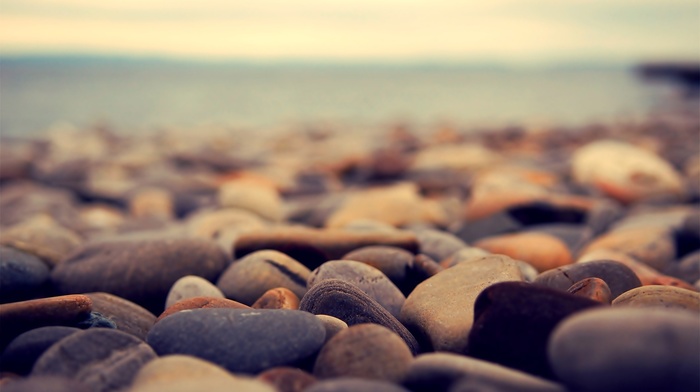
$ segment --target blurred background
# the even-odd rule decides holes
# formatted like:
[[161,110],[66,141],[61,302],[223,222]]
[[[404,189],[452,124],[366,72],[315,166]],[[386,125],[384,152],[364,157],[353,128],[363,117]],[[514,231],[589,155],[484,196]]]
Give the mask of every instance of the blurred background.
[[700,4],[695,0],[524,0],[460,1],[362,0],[238,1],[132,0],[95,2],[86,0],[0,0],[0,132],[5,136],[34,135],[65,124],[82,127],[105,123],[118,132],[131,133],[171,127],[226,126],[265,131],[286,124],[341,124],[357,128],[391,122],[406,122],[417,128],[453,123],[468,127],[537,126],[576,126],[598,122],[626,121],[674,107],[697,106],[698,64],[700,57]]

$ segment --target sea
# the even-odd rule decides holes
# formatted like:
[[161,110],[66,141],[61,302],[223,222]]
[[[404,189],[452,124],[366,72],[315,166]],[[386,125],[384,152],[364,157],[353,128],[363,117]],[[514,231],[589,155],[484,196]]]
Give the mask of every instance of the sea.
[[460,64],[420,63],[402,64],[283,62],[260,63],[236,61],[216,62],[121,58],[49,57],[0,58],[0,135],[5,136],[35,136],[57,126],[87,127],[105,123],[118,132],[135,133],[171,127],[231,126],[260,131],[275,129],[284,124],[348,124],[358,127],[380,124],[403,123],[426,127],[450,124],[466,127],[547,126],[577,127],[585,124],[616,121],[642,116],[664,103],[658,88],[641,81],[631,66],[611,65],[506,66],[495,64]]

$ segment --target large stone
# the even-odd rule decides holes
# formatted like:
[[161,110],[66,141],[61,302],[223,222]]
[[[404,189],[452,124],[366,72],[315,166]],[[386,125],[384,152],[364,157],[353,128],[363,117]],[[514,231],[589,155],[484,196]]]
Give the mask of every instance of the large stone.
[[44,216],[40,216],[4,230],[0,234],[0,244],[11,247],[36,256],[43,260],[46,264],[52,267],[57,264],[80,246],[82,239],[74,232],[57,224],[50,218]]
[[418,336],[422,343],[437,351],[463,352],[467,345],[467,338],[473,323],[474,313],[474,304],[478,295],[487,287],[498,282],[509,281],[523,281],[523,276],[516,262],[507,256],[493,255],[466,263],[461,263],[441,272],[419,284],[408,297],[401,311],[400,321]]
[[700,378],[697,373],[700,366],[700,318],[695,314],[685,311],[669,309],[603,308],[582,312],[568,318],[558,325],[551,337],[548,350],[550,362],[557,376],[572,390],[585,391],[683,391],[692,392],[700,389]]
[[36,360],[52,345],[62,339],[72,334],[81,330],[75,327],[55,326],[48,326],[33,329],[23,333],[10,342],[0,357],[0,367],[5,371],[9,371],[24,375],[29,374]]
[[684,309],[695,312],[700,313],[700,293],[686,289],[670,286],[653,285],[634,288],[616,297],[612,302],[613,306],[633,307],[672,308]]
[[108,293],[98,292],[84,294],[91,299],[93,304],[93,311],[99,313],[110,320],[115,324],[117,329],[130,334],[144,340],[148,332],[156,319],[154,314],[140,306],[132,302],[117,296]]

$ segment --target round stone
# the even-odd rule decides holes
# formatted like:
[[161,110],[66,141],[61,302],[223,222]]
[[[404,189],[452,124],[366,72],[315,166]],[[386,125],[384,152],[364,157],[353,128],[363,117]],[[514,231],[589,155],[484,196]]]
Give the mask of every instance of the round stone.
[[36,257],[32,255],[4,246],[0,246],[0,302],[7,302],[20,299],[25,299],[29,297],[43,285],[49,279],[49,269],[47,265]]
[[612,301],[612,306],[637,307],[652,307],[685,309],[693,312],[700,313],[700,294],[699,292],[671,286],[659,286],[655,285],[638,287],[621,294]]
[[208,297],[213,297],[224,298],[224,295],[221,290],[209,281],[201,277],[193,275],[189,275],[181,278],[176,281],[171,288],[166,299],[165,307],[166,309],[178,302],[184,299],[203,296]]
[[617,251],[631,256],[635,259],[653,268],[658,271],[665,269],[669,264],[673,262],[676,256],[676,246],[670,229],[663,227],[655,227],[630,227],[614,230],[603,235],[597,238],[587,245],[585,249],[582,253],[586,253],[601,249]]
[[62,339],[81,330],[77,328],[61,326],[48,326],[33,329],[23,333],[10,342],[0,357],[0,366],[3,370],[13,372],[21,375],[25,375],[29,374],[36,360],[52,345]]
[[422,253],[437,261],[441,261],[452,255],[456,252],[468,246],[464,241],[450,233],[433,229],[419,229],[415,230],[411,230],[415,233],[419,243],[421,253]]
[[598,278],[603,280],[608,286],[613,298],[630,289],[641,286],[641,282],[637,276],[630,268],[623,264],[612,260],[597,260],[584,263],[578,263],[561,267],[542,273],[536,278],[534,283],[548,287],[564,291],[568,290],[572,285],[586,278]]
[[255,309],[286,309],[295,310],[299,308],[299,297],[287,288],[275,288],[264,293],[251,307]]
[[278,192],[273,188],[268,186],[264,186],[248,181],[229,181],[220,187],[218,195],[219,205],[223,207],[232,207],[239,208],[250,211],[264,218],[274,222],[282,220],[283,216],[283,202]]
[[326,331],[326,342],[338,333],[343,330],[348,328],[347,323],[335,317],[321,314],[316,315],[321,321]]
[[580,297],[587,298],[603,303],[610,304],[612,300],[612,295],[609,287],[605,281],[598,278],[592,277],[590,278],[586,278],[579,281],[572,285],[567,291],[569,293]]
[[386,246],[367,246],[355,250],[343,256],[342,259],[347,260],[352,260],[364,263],[379,270],[395,284],[399,287],[408,277],[409,273],[413,266],[414,254],[404,249]]

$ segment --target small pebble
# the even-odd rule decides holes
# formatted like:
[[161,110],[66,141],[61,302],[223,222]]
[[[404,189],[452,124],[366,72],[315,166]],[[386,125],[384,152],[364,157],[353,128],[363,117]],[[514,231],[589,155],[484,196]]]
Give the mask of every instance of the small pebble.
[[256,378],[275,387],[278,392],[302,392],[318,381],[313,375],[312,375],[298,368],[284,367],[274,367],[259,374]]
[[558,268],[542,273],[535,279],[534,283],[548,287],[564,291],[568,290],[572,285],[586,278],[598,278],[603,280],[608,286],[610,290],[612,298],[616,297],[622,293],[636,287],[641,286],[641,282],[635,273],[625,265],[616,261],[610,260],[596,260],[584,263],[578,263]]
[[284,309],[295,310],[299,308],[299,297],[290,290],[282,287],[280,288],[271,289],[267,291],[257,300],[250,306],[254,309]]
[[606,304],[610,304],[612,300],[612,295],[609,286],[604,280],[594,277],[589,278],[585,278],[573,284],[567,291],[569,293],[577,296],[594,300]]
[[193,275],[189,275],[181,278],[176,281],[171,288],[166,298],[165,307],[166,309],[176,303],[184,299],[203,296],[212,297],[225,298],[223,293],[211,282],[201,277]]

